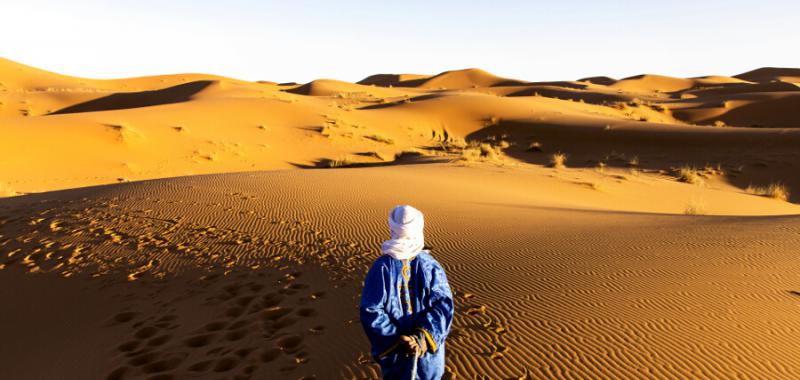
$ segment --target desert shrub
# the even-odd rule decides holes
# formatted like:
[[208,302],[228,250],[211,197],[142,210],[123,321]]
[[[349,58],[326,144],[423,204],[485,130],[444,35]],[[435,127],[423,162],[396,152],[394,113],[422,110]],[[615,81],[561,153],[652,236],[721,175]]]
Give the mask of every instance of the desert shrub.
[[497,154],[496,148],[493,146],[487,143],[481,143],[479,146],[481,156],[484,157],[491,159],[496,158]]
[[686,206],[684,210],[684,214],[689,215],[705,215],[705,204],[701,201],[695,199],[691,199]]
[[481,156],[481,152],[480,148],[474,147],[467,147],[461,151],[461,159],[464,161],[471,162],[479,160]]
[[787,201],[790,195],[788,188],[782,183],[772,183],[766,186],[749,186],[746,188],[746,192],[752,194],[771,198],[783,201]]
[[638,167],[640,163],[638,156],[632,156],[628,161],[628,165],[632,167]]
[[698,170],[696,168],[688,166],[682,166],[677,171],[677,176],[680,182],[685,182],[691,184],[695,184],[699,185],[704,183],[704,181]]
[[726,127],[726,125],[724,121],[720,120],[715,120],[713,124],[714,126],[719,128]]
[[338,159],[324,159],[319,161],[318,164],[319,167],[328,168],[332,168],[347,167],[353,165],[354,163],[349,157],[345,157]]
[[394,144],[394,140],[381,135],[375,134],[372,135],[364,136],[366,138],[374,141],[391,145]]
[[550,161],[550,167],[557,168],[555,169],[565,168],[565,164],[567,160],[567,155],[563,153],[559,152],[552,155],[551,154]]

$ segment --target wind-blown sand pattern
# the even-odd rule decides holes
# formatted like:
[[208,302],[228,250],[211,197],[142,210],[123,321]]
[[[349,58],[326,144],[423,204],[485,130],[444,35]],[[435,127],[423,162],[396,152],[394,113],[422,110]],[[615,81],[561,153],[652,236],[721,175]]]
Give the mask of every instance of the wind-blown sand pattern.
[[[775,378],[800,378],[800,347],[795,342],[800,326],[800,285],[795,255],[800,242],[797,169],[800,138],[796,113],[798,70],[762,69],[733,77],[675,78],[647,75],[620,80],[598,77],[572,82],[532,83],[498,77],[476,69],[435,75],[377,75],[356,84],[327,80],[301,84],[252,83],[198,74],[102,81],[66,77],[2,61],[0,124],[4,134],[0,174],[9,197],[0,200],[0,335],[0,378],[149,379],[219,378],[356,379],[379,377],[359,322],[357,306],[362,278],[387,234],[385,214],[393,204],[409,203],[426,213],[426,240],[446,269],[456,297],[457,312],[448,344],[447,378],[523,379],[528,378]],[[549,163],[558,152],[567,154],[563,167]],[[767,188],[780,183],[787,199]]]

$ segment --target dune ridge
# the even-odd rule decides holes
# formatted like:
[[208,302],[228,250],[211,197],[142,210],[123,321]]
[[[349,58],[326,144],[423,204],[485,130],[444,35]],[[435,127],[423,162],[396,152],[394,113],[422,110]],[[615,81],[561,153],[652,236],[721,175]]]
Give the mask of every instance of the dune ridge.
[[0,313],[0,379],[130,379],[379,379],[359,323],[357,307],[362,278],[387,235],[385,213],[396,204],[412,204],[426,213],[426,242],[446,269],[455,296],[456,315],[447,347],[446,379],[726,378],[789,379],[799,378],[796,254],[800,232],[800,166],[797,69],[763,68],[739,75],[678,78],[649,74],[617,79],[602,76],[542,82],[507,79],[476,68],[432,74],[377,74],[354,84],[327,78],[304,83],[251,82],[205,74],[184,74],[105,80],[63,76],[2,59],[0,65],[0,301],[9,312]]
[[[547,155],[526,152],[528,145],[546,143],[544,154],[560,152],[582,159],[578,166],[609,165],[608,154],[636,156],[643,170],[670,171],[676,167],[726,164],[734,169],[763,164],[767,156],[780,156],[780,162],[796,162],[793,151],[783,141],[791,141],[800,122],[794,110],[800,89],[790,81],[794,69],[763,68],[732,77],[712,76],[682,79],[648,74],[617,80],[605,77],[585,78],[578,81],[528,82],[500,77],[479,69],[453,70],[430,76],[411,74],[379,74],[355,83],[321,79],[304,84],[278,84],[266,81],[250,82],[204,74],[187,74],[107,80],[84,79],[60,75],[3,59],[0,63],[0,124],[6,136],[0,143],[7,158],[0,162],[0,176],[5,194],[17,194],[142,179],[225,172],[334,166],[391,164],[406,152],[453,161],[463,160],[459,144],[481,144],[494,133],[506,142],[497,151],[500,165],[546,164]],[[590,152],[576,149],[582,132],[604,128],[611,142],[624,129],[651,128],[653,139],[690,130],[685,142],[651,157],[635,144],[595,145]],[[748,186],[782,182],[795,194],[800,193],[797,177],[767,165],[766,173],[725,173],[726,179],[744,190]],[[730,149],[702,138],[720,128],[759,142],[751,160],[724,153]],[[136,139],[108,138],[108,125],[135,132]],[[707,152],[700,155],[684,155],[682,151],[703,143]],[[552,128],[570,132],[546,141],[533,141],[551,135]],[[661,158],[664,154],[679,158],[670,162]]]

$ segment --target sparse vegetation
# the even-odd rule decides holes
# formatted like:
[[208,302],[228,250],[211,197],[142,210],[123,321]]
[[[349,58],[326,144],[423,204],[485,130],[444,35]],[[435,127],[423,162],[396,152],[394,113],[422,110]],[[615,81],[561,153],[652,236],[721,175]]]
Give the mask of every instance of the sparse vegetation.
[[489,159],[493,159],[497,157],[498,152],[494,149],[497,149],[491,145],[487,143],[481,143],[479,146],[481,156]]
[[538,142],[531,142],[528,147],[527,151],[532,152],[542,152],[542,144]]
[[592,181],[594,182],[590,182],[589,185],[593,190],[598,191],[603,191],[604,187],[605,186],[601,183]]
[[469,146],[461,151],[461,160],[468,162],[473,162],[479,160],[481,156],[481,150],[476,147]]
[[601,161],[602,162],[599,162],[596,168],[596,171],[601,174],[604,174],[606,169],[607,165],[606,163]]
[[500,146],[496,146],[488,142],[484,142],[470,141],[468,145],[461,150],[461,160],[468,162],[482,160],[486,160],[490,161],[499,160],[502,152]]
[[632,156],[628,161],[628,165],[632,167],[638,167],[640,163],[638,156]]
[[375,134],[371,135],[364,136],[364,138],[378,142],[391,145],[394,144],[394,140],[390,138],[381,135]]
[[684,214],[689,215],[702,215],[706,214],[704,202],[694,199],[690,199],[684,210]]
[[318,162],[318,166],[326,168],[335,168],[351,166],[354,162],[348,157],[345,157],[340,159],[323,159]]
[[748,186],[745,191],[750,194],[768,197],[774,199],[783,201],[787,201],[790,195],[788,188],[783,183],[775,182],[777,183],[772,183],[766,186]]
[[720,128],[725,127],[727,126],[724,121],[720,120],[717,120],[713,122],[714,127]]
[[565,164],[567,160],[568,156],[563,153],[559,152],[552,155],[551,154],[550,161],[550,167],[552,167],[557,169],[566,168]]
[[700,185],[704,183],[704,180],[697,169],[693,167],[688,166],[684,166],[677,169],[677,176],[679,181],[687,183],[692,184]]

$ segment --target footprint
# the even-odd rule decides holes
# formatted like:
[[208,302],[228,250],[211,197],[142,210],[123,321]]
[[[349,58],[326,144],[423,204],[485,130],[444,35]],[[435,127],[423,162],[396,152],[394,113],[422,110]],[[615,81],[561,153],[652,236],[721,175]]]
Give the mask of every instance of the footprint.
[[154,352],[145,352],[130,359],[129,364],[139,367],[148,364],[158,357],[158,354]]
[[321,292],[316,292],[312,293],[309,297],[313,300],[319,299],[325,296],[326,293],[323,291],[319,291]]
[[204,372],[208,370],[211,366],[213,364],[213,360],[206,360],[193,364],[187,368],[190,369],[188,370],[195,372]]
[[244,307],[248,305],[252,302],[255,297],[253,296],[245,296],[236,299],[236,304],[242,307]]
[[233,318],[237,318],[242,315],[245,309],[241,307],[234,307],[229,309],[228,309],[225,314],[227,316]]
[[294,309],[290,308],[284,308],[279,306],[275,306],[265,310],[262,314],[262,316],[265,320],[269,320],[274,321],[290,313]]
[[234,357],[225,357],[217,361],[214,367],[214,372],[226,372],[231,370],[236,367],[239,363],[238,359]]
[[171,335],[167,334],[150,339],[147,343],[147,345],[153,347],[162,345],[169,341],[171,337]]
[[277,343],[280,348],[285,351],[292,350],[297,348],[302,344],[303,338],[297,335],[290,335],[279,339]]
[[184,340],[184,344],[189,347],[196,348],[203,347],[208,345],[212,342],[214,338],[214,334],[201,334],[203,335],[198,335],[188,338]]
[[246,326],[250,324],[251,323],[245,320],[241,320],[241,321],[236,322],[229,326],[228,329],[229,330],[234,330],[239,329]]
[[130,352],[135,350],[140,345],[141,341],[132,341],[121,344],[119,347],[118,345],[118,350],[121,352]]
[[297,314],[303,317],[311,317],[317,315],[318,313],[315,309],[311,308],[305,308],[297,310]]
[[175,380],[175,376],[170,374],[157,374],[159,375],[152,376],[146,379],[147,380]]
[[111,372],[106,378],[106,380],[122,380],[127,372],[129,372],[129,368],[124,366],[116,369]]
[[130,311],[126,312],[123,312],[119,313],[113,317],[113,321],[117,323],[126,323],[131,321],[132,319],[138,315],[138,313]]
[[158,361],[148,364],[142,368],[143,372],[150,374],[168,371],[176,368],[182,363],[183,359],[179,357],[173,357],[171,358]]
[[268,348],[270,349],[265,349],[259,356],[262,362],[270,362],[278,358],[281,354],[281,350],[276,348]]
[[218,331],[222,329],[226,326],[226,322],[211,322],[205,326],[205,330],[208,331],[212,332],[214,331]]
[[275,321],[272,325],[272,327],[276,329],[281,329],[290,326],[294,324],[298,321],[296,318],[290,317],[285,317]]
[[236,330],[228,332],[225,336],[225,338],[229,341],[237,341],[241,339],[246,336],[248,330],[242,329],[238,330]]
[[235,350],[235,354],[239,357],[243,359],[247,357],[254,349],[252,348],[243,348],[236,351]]
[[159,330],[155,327],[150,326],[142,328],[135,333],[135,337],[141,339],[146,339],[151,337],[155,335],[158,331]]

